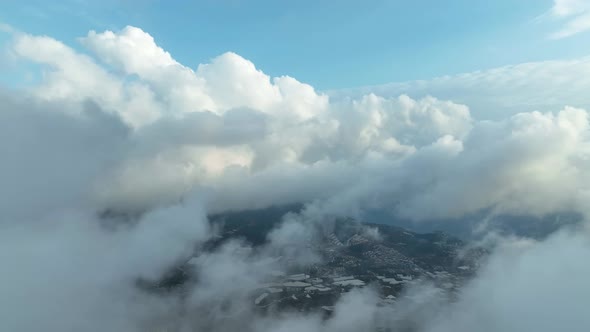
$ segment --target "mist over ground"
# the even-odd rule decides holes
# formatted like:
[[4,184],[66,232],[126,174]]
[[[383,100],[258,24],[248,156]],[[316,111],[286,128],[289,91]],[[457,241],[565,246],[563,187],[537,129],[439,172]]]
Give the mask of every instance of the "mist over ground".
[[[0,331],[149,331],[162,327],[177,331],[366,331],[379,328],[400,329],[407,325],[418,331],[588,331],[589,321],[590,240],[587,224],[590,190],[590,126],[587,100],[557,92],[541,113],[528,107],[543,104],[546,97],[537,89],[522,91],[509,110],[491,120],[473,116],[469,105],[437,96],[435,88],[424,97],[408,84],[387,92],[377,91],[333,97],[289,76],[271,77],[236,53],[224,53],[193,69],[179,63],[144,30],[129,26],[119,31],[90,32],[79,40],[82,51],[53,38],[12,31],[1,61],[25,68],[38,68],[42,74],[20,87],[0,87],[0,225]],[[418,284],[407,292],[411,297],[388,307],[379,306],[377,293],[370,287],[344,295],[327,321],[318,313],[287,312],[274,315],[256,314],[248,290],[278,271],[320,260],[309,248],[318,227],[339,217],[361,218],[369,210],[417,223],[472,222],[491,253],[475,276],[452,302],[434,285]],[[304,204],[300,212],[285,215],[283,223],[269,234],[264,245],[255,248],[241,240],[230,241],[212,251],[201,250],[219,231],[207,221],[212,214],[285,205]],[[540,239],[497,234],[486,222],[500,215],[522,216],[535,220],[565,214],[577,215],[577,220]],[[190,260],[198,279],[185,294],[152,294],[137,287],[137,279],[156,280],[177,264]],[[522,75],[523,67],[502,68],[500,75],[470,75],[449,79],[457,85],[466,80],[483,96],[479,103],[495,98],[506,90],[486,87],[490,79],[518,76],[515,86],[546,84],[536,75]],[[577,73],[576,89],[588,88],[588,61],[559,62],[559,72]],[[287,256],[289,267],[276,259]],[[521,111],[513,108],[529,100]]]

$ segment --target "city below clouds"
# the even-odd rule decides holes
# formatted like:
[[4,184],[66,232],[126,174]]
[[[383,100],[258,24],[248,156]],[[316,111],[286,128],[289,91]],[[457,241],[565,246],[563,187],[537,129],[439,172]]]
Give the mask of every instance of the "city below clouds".
[[[590,267],[584,262],[590,251],[586,220],[589,214],[590,184],[590,59],[585,58],[526,63],[426,80],[323,92],[290,76],[271,77],[253,62],[229,51],[193,68],[180,62],[140,27],[128,26],[118,31],[89,31],[73,46],[47,35],[34,35],[3,26],[11,38],[4,52],[14,67],[39,72],[23,87],[0,87],[0,228],[0,250],[4,269],[0,281],[0,331],[142,331],[172,320],[181,331],[365,331],[375,328],[377,321],[403,317],[417,321],[421,331],[586,331],[590,323],[588,314]],[[564,229],[545,239],[501,238],[477,275],[459,292],[455,301],[410,310],[412,303],[401,302],[392,312],[378,305],[377,296],[371,289],[350,292],[338,301],[331,319],[323,320],[318,315],[290,312],[275,316],[256,316],[246,293],[277,269],[276,252],[300,265],[319,260],[306,249],[318,225],[334,218],[355,218],[370,209],[415,222],[458,222],[476,214],[542,216],[567,212],[579,214],[584,221],[575,229]],[[287,205],[304,204],[301,212],[284,216],[284,223],[270,233],[263,247],[255,249],[237,240],[198,257],[199,281],[185,296],[154,296],[140,291],[134,283],[138,278],[155,279],[218,235],[207,219],[211,214]],[[563,38],[586,30],[587,7],[583,1],[556,1],[550,16],[566,21],[554,38]],[[107,226],[103,217],[106,212],[134,220]],[[417,286],[411,291],[430,302],[431,286]]]

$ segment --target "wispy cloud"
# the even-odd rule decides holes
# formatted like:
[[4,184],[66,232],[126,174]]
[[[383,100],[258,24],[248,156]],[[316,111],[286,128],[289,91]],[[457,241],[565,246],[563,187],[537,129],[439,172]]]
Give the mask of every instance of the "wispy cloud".
[[548,36],[552,39],[562,39],[590,30],[590,0],[554,0],[553,6],[545,16],[546,17],[550,17],[564,22],[561,28]]
[[581,57],[575,59],[534,62],[524,63],[453,75],[444,76],[427,80],[403,82],[397,82],[381,85],[333,91],[328,92],[333,98],[342,98],[372,93],[385,97],[394,97],[405,93],[415,98],[430,95],[468,105],[474,117],[481,119],[499,119],[515,113],[529,111],[551,111],[567,105],[584,108],[590,108],[590,103],[584,92],[590,90],[590,57]]
[[11,25],[1,22],[0,23],[0,32],[11,33],[13,33],[15,30]]
[[586,13],[588,14],[580,15],[574,18],[567,22],[563,28],[551,34],[549,38],[556,39],[563,39],[588,30],[590,29],[590,13]]

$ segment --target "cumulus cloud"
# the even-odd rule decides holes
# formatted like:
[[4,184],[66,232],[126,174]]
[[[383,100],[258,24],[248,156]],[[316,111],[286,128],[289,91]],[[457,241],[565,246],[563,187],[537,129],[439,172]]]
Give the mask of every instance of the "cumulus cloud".
[[[0,278],[0,327],[12,331],[139,331],[149,326],[171,326],[180,330],[234,330],[239,327],[246,331],[357,331],[414,320],[424,331],[473,330],[473,324],[484,322],[489,330],[515,331],[537,327],[536,323],[522,323],[500,304],[512,301],[522,307],[533,301],[532,294],[557,282],[557,274],[542,271],[570,271],[580,278],[546,295],[545,304],[555,298],[565,303],[572,330],[587,323],[581,314],[584,300],[572,292],[588,274],[567,257],[582,259],[587,251],[587,233],[565,233],[526,248],[499,249],[480,274],[442,315],[431,307],[402,302],[393,314],[377,305],[377,295],[370,289],[346,295],[336,306],[333,317],[326,321],[317,315],[291,313],[252,320],[251,290],[275,271],[289,269],[275,258],[285,256],[292,265],[308,264],[318,259],[310,249],[320,229],[338,217],[359,216],[364,209],[381,209],[412,220],[458,218],[482,211],[534,215],[571,211],[588,216],[590,131],[583,73],[589,68],[587,60],[526,64],[489,71],[370,89],[367,93],[332,96],[316,91],[313,87],[286,76],[272,78],[236,53],[225,53],[194,69],[181,65],[147,33],[133,26],[119,31],[91,32],[80,40],[90,53],[79,52],[52,37],[15,33],[9,50],[20,59],[42,67],[42,79],[23,90],[3,89],[0,94],[0,180],[0,250],[5,271]],[[205,216],[210,213],[266,207],[291,203],[307,203],[300,214],[285,216],[283,224],[269,233],[266,244],[258,249],[233,240],[207,253],[200,247],[216,236]],[[197,254],[188,265],[198,281],[182,296],[149,295],[135,287],[137,280],[153,280]],[[549,304],[529,307],[528,321],[540,314],[539,328],[556,307]],[[431,287],[418,287],[410,297],[430,304],[439,292]],[[470,110],[470,105],[502,108],[495,116],[483,120]],[[574,74],[577,78],[566,90],[557,86]],[[496,301],[487,302],[493,289],[503,289]],[[380,234],[368,228],[367,235],[378,239]],[[541,101],[548,90],[555,94]],[[542,263],[540,257],[554,258]]]
[[[460,215],[490,206],[502,211],[529,214],[541,214],[562,209],[584,209],[581,199],[588,190],[585,172],[588,143],[588,115],[586,111],[572,108],[567,108],[556,114],[528,113],[517,114],[503,122],[484,122],[477,124],[463,142],[451,141],[441,141],[431,147],[431,151],[445,149],[452,158],[439,165],[443,172],[428,183],[428,187],[422,189],[416,198],[409,192],[409,202],[404,207],[410,214],[425,213],[429,216],[440,215]],[[420,155],[420,150],[415,157]]]
[[168,52],[159,47],[151,36],[138,28],[129,26],[119,32],[108,31],[101,33],[91,32],[80,41],[101,60],[126,75],[137,75],[159,96],[166,96],[168,109],[177,112],[190,112],[207,110],[220,114],[230,109],[242,107],[256,109],[267,113],[288,116],[291,121],[307,119],[327,106],[327,97],[316,94],[312,87],[289,77],[280,77],[272,79],[254,66],[251,62],[234,53],[228,52],[217,57],[207,64],[202,64],[195,70],[186,67],[175,61]]

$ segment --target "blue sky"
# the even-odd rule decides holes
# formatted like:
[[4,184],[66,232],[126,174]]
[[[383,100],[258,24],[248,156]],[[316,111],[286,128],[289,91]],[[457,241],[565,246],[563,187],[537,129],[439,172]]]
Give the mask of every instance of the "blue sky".
[[271,76],[289,75],[323,90],[423,79],[533,61],[574,58],[590,54],[590,32],[582,32],[566,38],[554,39],[547,37],[561,26],[564,21],[546,15],[554,3],[550,0],[516,0],[476,1],[460,0],[438,1],[386,1],[378,0],[356,1],[243,1],[239,0],[165,1],[113,1],[67,0],[58,2],[44,1],[6,1],[0,3],[0,21],[28,33],[49,35],[77,48],[76,38],[83,36],[89,31],[119,30],[128,25],[136,26],[150,33],[160,46],[171,53],[180,63],[193,67],[227,51],[233,51],[252,61]]

